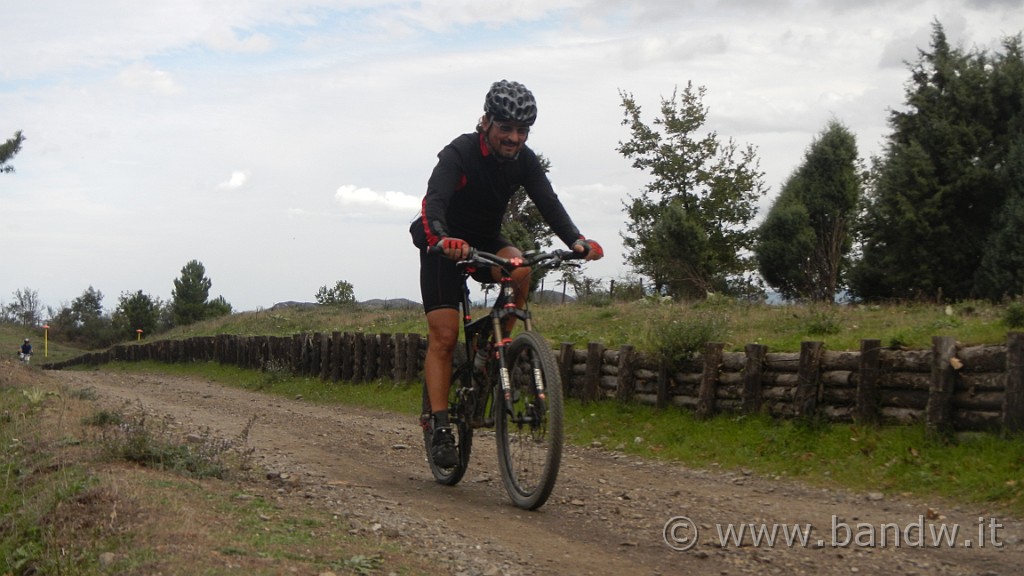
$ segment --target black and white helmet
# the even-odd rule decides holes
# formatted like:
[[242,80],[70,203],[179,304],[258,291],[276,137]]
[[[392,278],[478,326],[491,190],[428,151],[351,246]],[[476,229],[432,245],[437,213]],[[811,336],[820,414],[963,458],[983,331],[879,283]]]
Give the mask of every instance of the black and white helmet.
[[500,120],[519,122],[531,127],[537,119],[537,108],[536,101],[533,95],[524,85],[513,81],[502,80],[493,83],[485,98],[484,112],[495,119]]

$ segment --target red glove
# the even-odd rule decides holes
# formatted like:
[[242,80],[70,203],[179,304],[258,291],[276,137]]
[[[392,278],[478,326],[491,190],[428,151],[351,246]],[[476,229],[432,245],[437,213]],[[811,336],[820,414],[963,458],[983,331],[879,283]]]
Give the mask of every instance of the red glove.
[[572,244],[572,250],[578,253],[582,253],[586,255],[586,260],[596,260],[602,258],[604,254],[603,249],[598,242],[581,237]]
[[438,242],[444,255],[448,258],[455,260],[465,259],[469,256],[470,248],[469,244],[462,239],[456,238],[445,237]]

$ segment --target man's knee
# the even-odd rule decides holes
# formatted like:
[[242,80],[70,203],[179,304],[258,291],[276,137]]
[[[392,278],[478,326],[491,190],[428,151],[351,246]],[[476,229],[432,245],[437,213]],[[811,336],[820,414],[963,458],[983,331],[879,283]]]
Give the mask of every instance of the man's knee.
[[454,330],[446,327],[440,327],[432,328],[429,332],[428,347],[432,352],[451,353],[457,344],[459,331],[457,326]]

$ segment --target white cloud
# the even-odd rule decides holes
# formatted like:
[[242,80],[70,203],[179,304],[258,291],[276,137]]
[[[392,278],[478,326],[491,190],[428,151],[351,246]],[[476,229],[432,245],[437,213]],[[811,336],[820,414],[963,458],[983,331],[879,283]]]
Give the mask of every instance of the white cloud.
[[262,34],[240,35],[234,30],[222,29],[207,33],[204,39],[207,45],[216,50],[220,51],[242,53],[260,53],[269,51],[273,46],[270,38]]
[[220,183],[217,187],[218,189],[227,190],[239,189],[245,185],[248,180],[248,172],[244,171],[233,171],[228,180]]
[[117,78],[121,85],[133,90],[147,91],[158,94],[172,95],[182,92],[182,87],[176,83],[170,73],[142,63],[136,63],[126,68],[119,73]]
[[345,209],[360,210],[366,210],[381,209],[391,211],[414,211],[420,207],[422,199],[401,192],[391,191],[378,192],[368,188],[351,185],[343,185],[335,192],[335,198]]

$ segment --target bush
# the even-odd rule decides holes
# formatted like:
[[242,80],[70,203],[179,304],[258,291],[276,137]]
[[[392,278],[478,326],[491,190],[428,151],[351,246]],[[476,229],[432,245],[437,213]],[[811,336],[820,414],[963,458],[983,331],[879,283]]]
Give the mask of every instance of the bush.
[[343,280],[339,280],[332,289],[325,286],[320,287],[315,296],[317,303],[323,305],[343,306],[354,305],[356,301],[354,293],[354,288],[352,284]]
[[1010,328],[1024,328],[1024,302],[1017,300],[1017,301],[1010,303],[1005,310],[1003,321]]
[[811,335],[820,336],[837,334],[841,331],[841,327],[837,313],[832,307],[821,309],[812,309],[808,317],[805,328],[807,334]]
[[660,360],[675,364],[691,358],[698,352],[702,350],[707,343],[726,340],[729,317],[713,311],[700,311],[692,316],[682,319],[666,319],[657,321],[652,325],[646,346]]

